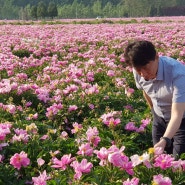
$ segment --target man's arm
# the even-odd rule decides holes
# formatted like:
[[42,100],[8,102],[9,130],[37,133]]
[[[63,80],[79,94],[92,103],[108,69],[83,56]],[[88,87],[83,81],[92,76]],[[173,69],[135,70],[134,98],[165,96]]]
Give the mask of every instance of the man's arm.
[[185,111],[185,103],[173,103],[172,105],[171,118],[167,128],[164,134],[164,137],[167,137],[171,139],[175,134],[179,128]]
[[143,91],[143,95],[146,100],[148,105],[149,105],[150,109],[152,109],[153,105],[150,97],[147,95],[145,91]]
[[[166,138],[172,139],[172,138],[178,130],[181,124],[184,112],[185,112],[185,103],[172,103],[171,116],[171,118],[168,125],[166,130],[163,136],[164,137],[168,137]],[[162,147],[164,149],[166,145],[166,141],[162,139],[163,140],[161,140],[153,147]]]

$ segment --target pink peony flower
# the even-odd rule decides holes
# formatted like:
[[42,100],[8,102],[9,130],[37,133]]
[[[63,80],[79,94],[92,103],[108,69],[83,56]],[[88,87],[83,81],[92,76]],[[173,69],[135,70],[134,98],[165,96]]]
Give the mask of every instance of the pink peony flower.
[[30,107],[32,104],[32,102],[28,101],[30,102],[26,102],[25,106],[28,107]]
[[104,147],[103,147],[98,151],[99,150],[94,150],[94,152],[100,160],[100,166],[104,166],[108,164],[109,161],[108,160],[109,155],[115,152],[122,152],[125,148],[123,145],[119,150],[119,147],[118,149],[116,145],[112,145],[109,149],[107,149]]
[[66,139],[68,138],[68,133],[66,131],[62,131],[60,135],[60,138],[65,140]]
[[125,95],[126,93],[127,97],[132,97],[130,96],[134,93],[134,89],[132,88],[125,88]]
[[10,159],[10,164],[14,166],[14,168],[15,168],[19,170],[21,170],[19,169],[23,166],[25,167],[29,165],[30,164],[30,160],[27,156],[27,154],[23,151],[19,154],[17,153],[13,155]]
[[172,182],[170,178],[168,177],[162,177],[164,176],[160,174],[158,175],[154,175],[153,178],[153,184],[160,185],[172,185]]
[[172,162],[174,161],[174,157],[170,156],[172,155],[166,154],[160,154],[162,155],[158,155],[155,159],[154,166],[157,167],[161,168],[162,169],[166,169],[172,167]]
[[36,114],[29,114],[27,118],[25,119],[28,120],[36,120],[38,117],[38,113],[34,113]]
[[92,167],[93,167],[93,164],[89,162],[87,162],[87,159],[83,159],[80,164],[78,161],[73,161],[70,166],[73,167],[74,171],[75,169],[75,173],[74,178],[76,179],[80,179],[83,173],[88,173],[90,172]]
[[45,140],[49,138],[49,136],[48,135],[44,135],[39,139],[44,140]]
[[120,152],[115,152],[113,153],[108,155],[108,158],[109,162],[113,164],[113,165],[118,167],[124,170],[129,174],[132,175],[134,174],[132,162],[130,162],[128,157]]
[[125,125],[125,130],[134,131],[138,128],[136,127],[134,122],[130,122]]
[[91,110],[93,110],[95,108],[94,104],[90,104],[88,105]]
[[115,126],[119,124],[120,122],[121,124],[121,120],[119,118],[113,119],[115,118],[110,118],[110,119],[105,121],[104,124],[108,126],[109,127]]
[[4,158],[3,155],[0,154],[0,163],[2,163]]
[[124,180],[123,185],[139,185],[139,179],[135,177],[133,178],[130,180],[131,179],[127,179],[127,181],[125,181]]
[[42,174],[41,172],[40,175],[37,177],[32,177],[32,182],[33,180],[34,185],[45,185],[48,183],[46,182],[49,178],[47,175],[45,169]]
[[145,129],[146,128],[141,125],[138,129],[137,127],[135,131],[139,133],[142,132],[144,132]]
[[88,142],[92,144],[92,145],[96,147],[99,143],[101,140],[99,136],[98,137],[99,132],[97,128],[98,127],[92,127],[94,128],[91,127],[90,126],[86,132]]
[[99,92],[99,88],[97,84],[93,85],[85,90],[85,93],[89,95],[94,94],[98,94]]
[[124,87],[126,79],[124,78],[116,78],[115,81],[116,79],[116,84],[115,85],[119,88],[120,87]]
[[0,83],[0,94],[7,93],[9,93],[11,91],[11,87],[10,80],[8,79],[2,79]]
[[64,106],[60,103],[58,104],[54,103],[53,105],[47,108],[46,116],[49,118],[51,118],[59,112],[63,107]]
[[16,112],[16,107],[17,106],[13,105],[9,104],[11,105],[6,105],[5,107],[8,112],[12,114],[15,114]]
[[116,145],[112,145],[108,150],[109,153],[119,152],[123,152],[125,150],[125,146],[123,146],[119,149]]
[[0,152],[3,148],[4,147],[9,146],[9,144],[7,143],[0,143]]
[[90,82],[93,82],[94,80],[94,72],[90,71],[85,75],[87,76],[87,80]]
[[99,118],[101,118],[103,123],[107,122],[112,118],[119,118],[117,117],[121,116],[121,112],[119,111],[113,111],[106,114],[104,114]]
[[37,160],[38,166],[42,166],[45,162],[42,158],[38,158]]
[[181,164],[183,171],[185,171],[185,160],[183,160],[182,159]]
[[67,155],[63,155],[59,161],[57,158],[54,158],[52,161],[54,165],[50,166],[54,168],[60,168],[58,169],[65,170],[66,169],[68,164],[72,162],[70,161],[74,160],[71,158],[71,154]]
[[1,141],[5,140],[6,135],[11,133],[10,128],[13,126],[11,124],[7,123],[1,123],[0,126],[0,139]]
[[18,142],[24,141],[22,142],[27,143],[29,139],[30,136],[28,135],[26,130],[20,129],[16,128],[18,129],[14,129],[15,134],[12,138],[12,142],[13,142],[20,141]]
[[115,76],[115,71],[111,70],[108,70],[107,73],[107,75],[111,77]]
[[138,127],[140,128],[136,127],[134,122],[128,122],[125,126],[125,130],[138,132],[139,133],[144,131],[146,126],[150,123],[150,119],[147,118],[144,120],[145,119],[141,120],[142,124]]
[[63,91],[64,95],[65,95],[69,94],[73,92],[77,92],[79,88],[79,87],[73,84],[71,84],[71,85],[66,87]]
[[83,145],[79,146],[79,152],[78,150],[77,154],[85,156],[92,156],[93,152],[93,149],[90,145],[90,143],[84,143],[86,144],[81,144]]
[[150,125],[151,119],[147,118],[142,120],[141,120],[143,128],[144,127],[146,127],[149,123]]
[[73,122],[73,129],[71,131],[73,134],[78,132],[78,131],[82,129],[82,124],[78,124],[76,121],[74,124]]
[[108,154],[109,154],[108,150],[104,147],[103,147],[98,151],[99,150],[94,150],[94,152],[100,160],[101,160],[99,164],[101,165],[99,166],[103,166],[107,165],[108,161]]
[[95,127],[91,128],[93,127],[89,127],[87,131],[86,132],[86,133],[88,140],[91,140],[91,137],[96,136],[100,133],[99,132],[97,128],[98,127]]
[[77,110],[79,108],[75,105],[70,105],[68,109],[68,112],[71,112]]
[[49,94],[49,90],[46,88],[45,87],[41,88],[39,90],[39,88],[35,90],[35,92],[37,95],[38,99],[44,102],[45,103],[49,101],[50,99]]

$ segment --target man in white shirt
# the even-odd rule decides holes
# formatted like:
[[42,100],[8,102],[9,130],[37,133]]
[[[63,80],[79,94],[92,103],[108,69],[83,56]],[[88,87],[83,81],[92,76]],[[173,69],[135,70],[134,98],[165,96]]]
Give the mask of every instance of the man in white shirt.
[[128,44],[125,50],[124,55],[126,63],[133,68],[133,72],[137,88],[141,89],[145,98],[151,109],[153,113],[153,118],[152,135],[154,147],[160,147],[168,153],[177,156],[185,152],[185,65],[174,59],[169,57],[163,56],[159,57],[156,50],[154,45],[150,41],[143,40],[139,41],[136,41]]

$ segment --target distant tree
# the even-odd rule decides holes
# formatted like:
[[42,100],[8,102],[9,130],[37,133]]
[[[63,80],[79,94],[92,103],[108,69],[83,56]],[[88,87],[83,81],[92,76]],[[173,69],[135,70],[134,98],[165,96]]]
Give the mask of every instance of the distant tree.
[[109,0],[106,2],[111,2],[112,5],[117,5],[121,3],[121,0],[113,0],[109,1]]
[[183,15],[184,17],[185,13],[185,6],[175,6],[173,7],[165,7],[161,9],[163,10],[161,10],[164,16],[178,16]]
[[59,9],[59,17],[62,18],[76,18],[74,16],[74,12],[72,10],[72,6],[70,5],[63,5],[65,6],[61,6]]
[[151,5],[149,11],[149,16],[153,17],[153,16],[157,15],[157,8],[155,6]]
[[49,17],[53,18],[58,16],[58,12],[56,4],[54,2],[50,2],[48,7],[47,12]]
[[112,17],[113,6],[112,6],[111,2],[109,2],[104,6],[103,11],[104,18],[105,17]]
[[13,1],[11,0],[7,1],[9,0],[4,1],[4,2],[1,7],[1,11],[0,13],[1,19],[18,19],[19,17],[19,9],[18,7],[13,5]]
[[[61,5],[61,6],[66,5],[72,4],[74,0],[58,0],[58,2],[57,3]],[[86,1],[88,0],[84,0]]]
[[19,14],[20,14],[19,18],[20,16],[20,19],[25,20],[29,20],[31,16],[31,10],[30,5],[27,5],[25,8],[21,7]]
[[[125,15],[129,16],[127,17],[132,17],[134,13],[135,9],[134,2],[133,0],[126,0],[124,1],[123,1],[125,9]],[[134,8],[134,12],[133,10]]]
[[79,5],[77,0],[74,0],[74,1],[71,6],[73,7],[71,7],[73,12],[74,12],[75,15],[73,17],[77,18],[81,16],[78,15],[80,14]]
[[94,2],[92,9],[95,16],[102,16],[102,7],[101,2],[102,1],[98,0]]
[[139,17],[148,17],[150,13],[150,9],[151,3],[150,4],[149,0],[139,0],[141,1],[137,1],[137,4],[135,8],[137,10],[133,13],[135,13],[134,16]]
[[92,16],[92,11],[90,7],[91,6],[86,6],[82,4],[81,6],[83,7],[81,7],[82,13],[82,18],[91,18]]
[[[162,16],[166,14],[167,11],[170,15],[174,13],[169,11],[176,11],[175,15],[176,14],[180,15],[184,15],[184,11],[181,7],[185,7],[185,0],[0,0],[0,19],[15,19],[22,18],[26,19],[31,17],[35,19],[49,17],[73,18],[93,18],[99,16],[104,17],[102,16],[109,17],[133,17],[154,16]],[[28,13],[28,9],[24,9],[29,5],[31,6]],[[177,8],[171,8],[173,7],[179,7]]]
[[45,18],[47,15],[47,11],[46,4],[42,1],[41,0],[38,4],[37,9],[37,17],[40,18]]
[[125,9],[124,5],[121,3],[117,5],[116,5],[114,9],[114,12],[113,17],[127,17],[128,15],[128,13]]
[[179,5],[185,5],[185,0],[176,0],[178,6]]
[[32,18],[37,19],[37,5],[36,7],[35,5],[31,7],[30,14]]

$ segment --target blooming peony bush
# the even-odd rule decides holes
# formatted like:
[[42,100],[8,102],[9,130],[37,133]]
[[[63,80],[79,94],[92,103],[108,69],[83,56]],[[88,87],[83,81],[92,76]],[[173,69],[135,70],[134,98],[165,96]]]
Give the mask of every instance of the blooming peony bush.
[[141,21],[130,24],[81,24],[25,25],[2,24],[0,34],[0,146],[0,184],[9,184],[60,185],[71,184],[76,185],[89,184],[98,185],[102,184],[139,185],[185,184],[185,178],[184,174],[185,168],[184,154],[177,159],[160,151],[160,148],[153,150],[151,136],[151,114],[142,96],[142,92],[138,91],[134,82],[131,69],[125,65],[123,55],[125,45],[131,40],[138,38],[151,40],[156,46],[160,55],[166,55],[177,58],[181,62],[185,62],[184,41],[185,34],[184,29],[185,23],[183,17],[176,17],[166,23],[162,17],[160,22],[147,24]]

